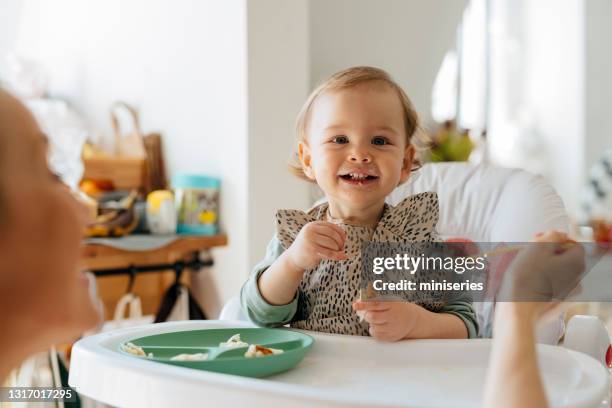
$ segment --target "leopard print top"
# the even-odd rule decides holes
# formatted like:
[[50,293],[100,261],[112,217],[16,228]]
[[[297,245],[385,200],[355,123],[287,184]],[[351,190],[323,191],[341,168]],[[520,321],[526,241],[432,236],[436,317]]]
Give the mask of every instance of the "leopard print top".
[[[367,227],[344,224],[339,224],[346,231],[345,252],[349,259],[341,261],[324,260],[315,268],[306,271],[298,289],[298,301],[297,312],[290,323],[291,327],[338,334],[369,335],[367,323],[361,322],[352,308],[352,303],[358,298],[360,283],[362,262],[361,249],[364,242],[387,242],[398,243],[421,242],[432,242],[436,240],[435,227],[438,221],[438,204],[437,193],[427,192],[410,196],[394,207],[386,204],[380,221],[374,229]],[[276,215],[276,223],[277,235],[284,250],[289,248],[304,225],[312,221],[327,220],[328,203],[324,203],[313,208],[307,213],[297,210],[279,210]]]

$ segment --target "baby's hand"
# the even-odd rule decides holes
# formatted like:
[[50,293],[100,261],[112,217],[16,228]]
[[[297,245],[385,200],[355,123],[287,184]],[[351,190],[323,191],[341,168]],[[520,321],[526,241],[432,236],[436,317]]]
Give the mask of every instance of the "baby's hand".
[[370,335],[378,340],[391,342],[409,338],[411,333],[417,325],[418,317],[420,314],[420,306],[412,303],[400,301],[357,301],[352,304],[354,311],[366,311],[363,319],[369,323],[369,331]]
[[297,237],[288,250],[289,259],[293,264],[297,268],[304,271],[316,267],[322,259],[338,260],[344,260],[348,258],[344,252],[344,246],[346,238],[346,234],[344,230],[337,225],[324,221],[316,221],[306,224],[300,231]]

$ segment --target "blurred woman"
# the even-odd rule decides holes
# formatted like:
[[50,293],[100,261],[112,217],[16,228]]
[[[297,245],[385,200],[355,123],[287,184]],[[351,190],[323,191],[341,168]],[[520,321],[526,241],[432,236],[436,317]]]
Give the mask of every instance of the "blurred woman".
[[0,90],[0,307],[2,332],[0,336],[0,382],[16,366],[27,357],[56,343],[75,338],[98,322],[99,316],[88,294],[88,282],[80,269],[83,229],[88,217],[85,208],[74,199],[70,192],[48,168],[46,157],[47,140],[26,108],[7,92]]

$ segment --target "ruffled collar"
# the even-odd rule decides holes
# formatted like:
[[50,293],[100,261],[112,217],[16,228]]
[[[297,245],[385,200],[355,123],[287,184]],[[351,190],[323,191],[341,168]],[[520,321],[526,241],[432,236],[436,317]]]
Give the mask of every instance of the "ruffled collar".
[[[436,192],[424,192],[407,197],[396,206],[392,206],[386,203],[380,220],[373,232],[371,242],[392,242],[396,243],[423,242],[432,241],[435,236],[435,229],[439,216],[438,198]],[[328,203],[324,202],[312,208],[307,212],[299,210],[278,210],[276,214],[276,225],[277,235],[282,245],[286,250],[291,245],[304,225],[312,221],[323,220],[327,218]],[[344,229],[367,229],[371,231],[369,227],[341,224]]]

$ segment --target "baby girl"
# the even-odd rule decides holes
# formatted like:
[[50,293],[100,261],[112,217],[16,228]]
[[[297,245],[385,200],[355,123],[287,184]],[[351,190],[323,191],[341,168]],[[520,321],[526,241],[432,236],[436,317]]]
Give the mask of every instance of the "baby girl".
[[[241,292],[241,302],[249,318],[259,325],[278,326],[289,323],[291,327],[342,334],[371,335],[379,340],[392,341],[410,338],[458,338],[475,337],[477,332],[476,317],[469,298],[461,298],[436,307],[403,301],[358,301],[361,276],[362,244],[368,242],[389,242],[396,243],[431,242],[437,239],[435,229],[438,219],[438,203],[436,193],[422,193],[407,198],[395,207],[385,204],[385,197],[407,179],[417,165],[413,140],[418,127],[418,119],[411,102],[399,85],[383,70],[370,67],[354,67],[334,74],[315,90],[307,100],[298,117],[297,162],[293,169],[298,176],[318,184],[328,200],[306,212],[294,210],[279,210],[276,216],[276,234],[268,246],[265,259],[257,265]],[[357,310],[364,314],[364,323],[357,315]]]

